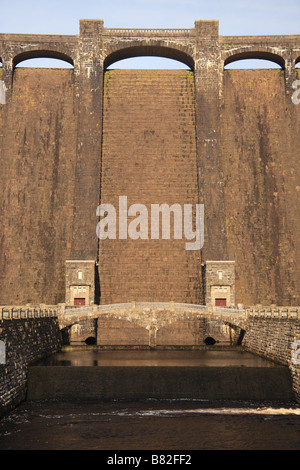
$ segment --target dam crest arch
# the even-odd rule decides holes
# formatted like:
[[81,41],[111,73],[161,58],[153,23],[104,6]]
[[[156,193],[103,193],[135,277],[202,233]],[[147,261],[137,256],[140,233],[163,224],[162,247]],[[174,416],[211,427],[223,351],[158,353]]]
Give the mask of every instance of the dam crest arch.
[[133,45],[130,41],[121,43],[119,47],[115,46],[105,55],[104,62],[104,69],[117,62],[120,60],[139,57],[159,57],[171,59],[182,63],[188,66],[193,72],[194,68],[194,59],[190,51],[186,51],[185,48],[179,47],[178,45],[167,42],[152,40],[141,40],[134,43]]

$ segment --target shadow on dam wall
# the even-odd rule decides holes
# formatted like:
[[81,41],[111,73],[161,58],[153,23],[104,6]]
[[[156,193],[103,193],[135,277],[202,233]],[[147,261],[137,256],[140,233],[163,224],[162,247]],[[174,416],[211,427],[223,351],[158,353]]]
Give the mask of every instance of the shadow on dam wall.
[[74,347],[65,349],[34,365],[28,369],[27,401],[43,400],[84,401],[106,401],[115,400],[134,401],[150,399],[245,400],[293,401],[291,377],[288,368],[257,356],[239,348],[222,350],[180,351],[100,351],[95,347],[78,348]]

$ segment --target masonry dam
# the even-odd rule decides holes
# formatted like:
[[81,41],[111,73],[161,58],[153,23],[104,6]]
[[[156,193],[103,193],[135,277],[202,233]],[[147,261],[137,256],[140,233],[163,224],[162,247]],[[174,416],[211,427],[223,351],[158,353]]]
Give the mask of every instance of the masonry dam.
[[[106,29],[102,20],[81,20],[79,35],[44,35],[0,34],[0,159],[1,163],[0,302],[0,411],[7,411],[24,399],[111,399],[180,398],[300,400],[300,291],[299,287],[300,221],[299,139],[300,119],[299,89],[300,36],[219,36],[219,21],[196,21],[192,29]],[[159,56],[181,62],[188,68],[175,70],[117,70],[112,65],[119,60],[140,56]],[[203,245],[187,249],[187,242],[194,244],[197,232],[193,221],[192,235],[183,230],[184,214],[177,220],[177,208],[204,206]],[[23,60],[47,57],[67,62],[69,68],[22,68]],[[270,69],[226,69],[227,64],[246,59],[270,60]],[[158,231],[154,233],[141,215],[150,215],[154,204],[159,210]],[[97,226],[105,218],[111,234],[99,237]],[[169,221],[170,233],[163,232],[163,223]]]

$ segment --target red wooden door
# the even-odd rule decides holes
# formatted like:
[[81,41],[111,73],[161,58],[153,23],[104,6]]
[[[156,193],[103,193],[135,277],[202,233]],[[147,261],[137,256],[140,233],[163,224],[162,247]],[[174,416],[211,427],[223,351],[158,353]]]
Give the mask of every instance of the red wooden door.
[[84,307],[85,303],[85,298],[75,298],[74,301],[74,305],[83,305]]
[[215,306],[226,306],[226,299],[222,298],[216,298],[215,301]]

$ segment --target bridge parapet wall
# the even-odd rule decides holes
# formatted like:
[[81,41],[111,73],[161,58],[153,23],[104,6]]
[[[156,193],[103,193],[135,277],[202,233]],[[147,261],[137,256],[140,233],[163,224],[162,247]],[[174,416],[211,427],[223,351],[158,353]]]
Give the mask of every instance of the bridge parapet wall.
[[300,307],[294,306],[267,306],[265,307],[251,307],[246,309],[247,316],[253,318],[257,317],[262,318],[267,318],[300,319]]
[[21,319],[32,318],[57,317],[60,310],[60,306],[56,305],[35,305],[31,306],[0,306],[0,321],[5,320]]
[[153,28],[104,28],[103,32],[103,36],[112,37],[120,36],[121,37],[142,37],[146,36],[157,37],[168,37],[172,36],[181,37],[187,37],[194,36],[195,33],[193,27],[192,29],[178,28],[180,29],[164,28],[166,29]]
[[245,318],[246,314],[246,310],[242,308],[234,308],[218,307],[203,305],[181,303],[171,302],[136,302],[100,305],[95,305],[88,307],[76,307],[60,304],[58,311],[61,321],[67,321],[77,315],[78,319],[88,316],[100,316],[103,314],[114,312],[123,312],[130,316],[130,312],[148,312],[163,311],[171,312],[173,316],[181,312],[190,313],[201,313],[209,315],[217,314],[227,315],[233,315],[236,319],[238,315]]
[[245,311],[241,309],[208,307],[203,305],[183,304],[171,302],[159,303],[134,302],[121,304],[103,305],[84,308],[66,308],[65,312],[61,311],[58,318],[61,329],[67,329],[77,324],[91,323],[92,319],[97,319],[96,333],[98,345],[105,347],[126,346],[130,347],[185,346],[203,346],[206,337],[213,337],[216,342],[230,344],[236,344],[240,334],[241,329],[245,328],[247,317]]

